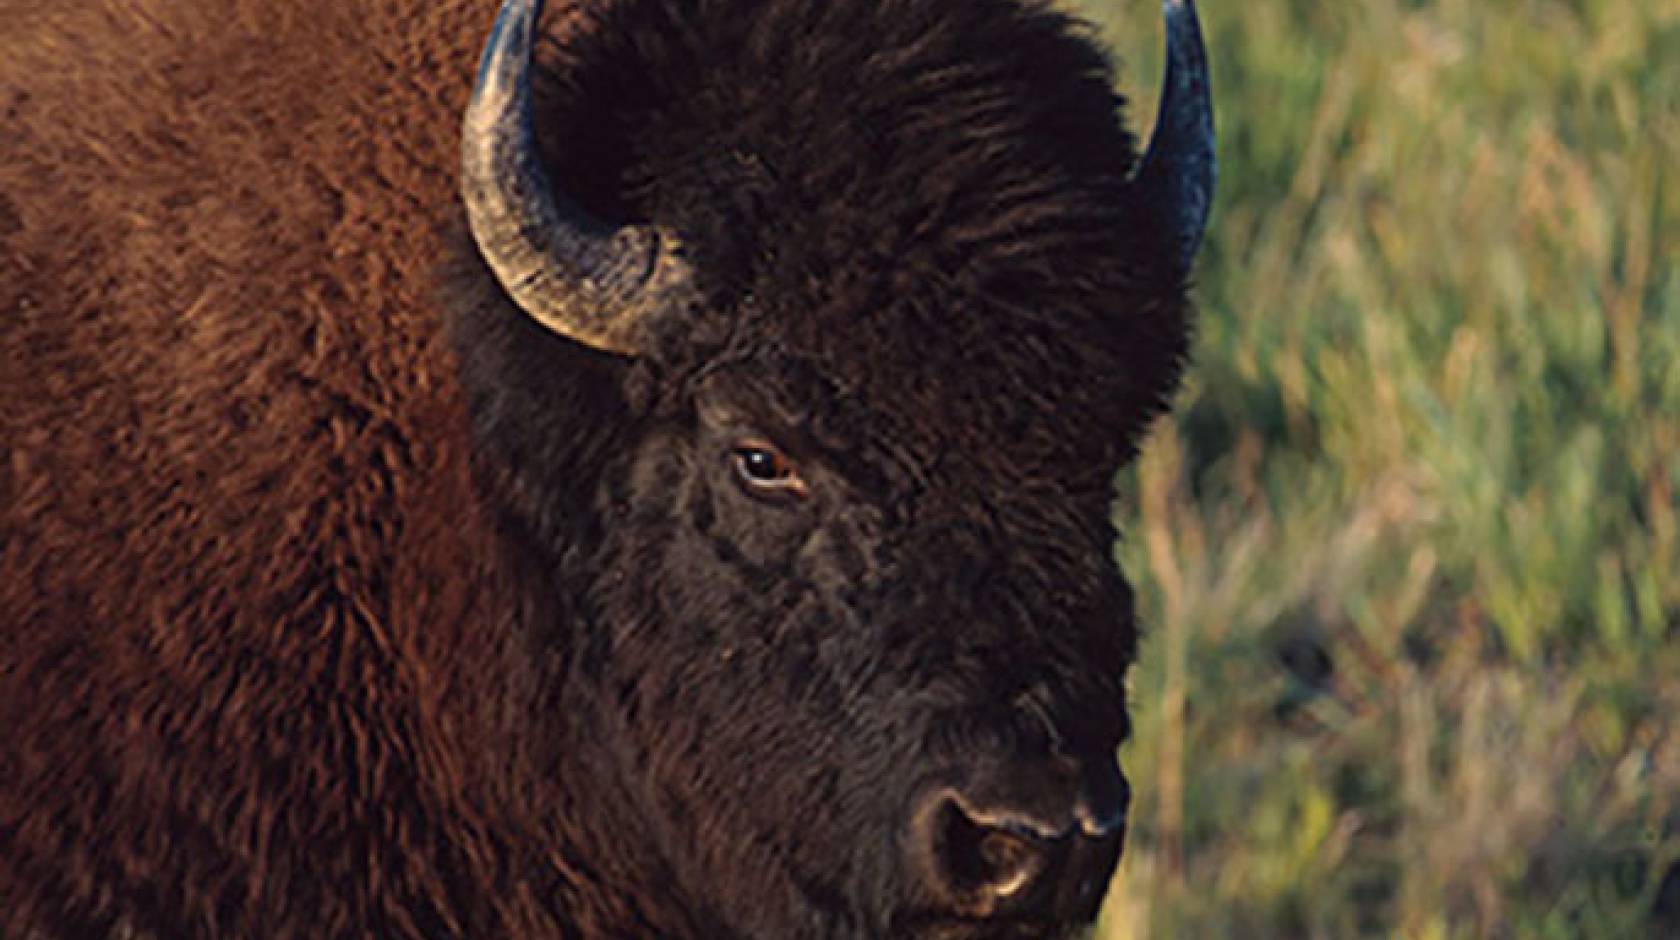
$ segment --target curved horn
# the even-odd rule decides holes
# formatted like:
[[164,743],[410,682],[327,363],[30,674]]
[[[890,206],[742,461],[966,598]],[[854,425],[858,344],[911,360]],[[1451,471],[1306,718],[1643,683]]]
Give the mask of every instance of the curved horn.
[[1148,149],[1134,180],[1150,202],[1160,210],[1160,218],[1170,228],[1180,270],[1188,272],[1204,234],[1216,177],[1215,136],[1205,49],[1193,0],[1163,0],[1167,37],[1166,70],[1156,123]]
[[463,124],[461,188],[473,237],[481,254],[510,298],[533,318],[558,333],[594,347],[631,355],[637,352],[645,318],[684,271],[673,242],[649,226],[611,226],[597,221],[553,189],[543,168],[532,128],[530,71],[533,37],[543,0],[506,0],[487,41]]

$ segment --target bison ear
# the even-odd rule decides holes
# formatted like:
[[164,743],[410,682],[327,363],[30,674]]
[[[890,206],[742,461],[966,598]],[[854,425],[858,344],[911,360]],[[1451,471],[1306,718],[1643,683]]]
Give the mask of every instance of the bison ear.
[[1216,179],[1215,136],[1205,48],[1193,0],[1163,0],[1167,37],[1166,69],[1157,120],[1148,149],[1132,183],[1167,227],[1174,247],[1174,258],[1181,272],[1189,271],[1204,233]]
[[506,293],[525,312],[548,329],[592,347],[632,356],[643,350],[651,316],[681,303],[693,279],[674,236],[648,225],[614,226],[595,220],[551,185],[536,146],[533,129],[530,78],[533,37],[543,0],[505,0],[488,40],[463,124],[461,190],[476,247]]

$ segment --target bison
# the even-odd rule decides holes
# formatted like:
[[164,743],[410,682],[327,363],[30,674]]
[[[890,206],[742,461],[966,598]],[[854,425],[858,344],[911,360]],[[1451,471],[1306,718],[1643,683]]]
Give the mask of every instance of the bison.
[[1201,42],[1190,0],[1166,0],[1170,65],[1150,148],[1139,155],[1089,28],[1033,0],[621,0],[568,4],[539,25],[540,0],[507,0],[491,30],[488,0],[0,0],[0,441],[0,935],[7,938],[416,937],[686,938],[1067,937],[1092,918],[1119,855],[1129,792],[1114,755],[1128,728],[1122,682],[1137,646],[1130,591],[1112,562],[1111,481],[1176,383],[1187,345],[1187,281],[1212,189],[1212,134]]

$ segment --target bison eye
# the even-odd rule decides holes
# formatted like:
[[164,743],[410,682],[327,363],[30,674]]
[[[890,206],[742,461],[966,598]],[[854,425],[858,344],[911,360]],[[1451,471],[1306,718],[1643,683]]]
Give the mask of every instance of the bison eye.
[[802,497],[808,494],[807,484],[791,461],[780,451],[770,444],[759,441],[738,442],[730,454],[738,478],[749,492],[756,495]]

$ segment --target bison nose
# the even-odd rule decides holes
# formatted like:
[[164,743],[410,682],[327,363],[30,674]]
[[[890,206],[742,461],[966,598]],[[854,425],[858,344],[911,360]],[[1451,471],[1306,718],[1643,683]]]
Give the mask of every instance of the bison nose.
[[939,786],[928,791],[918,803],[911,823],[910,844],[913,860],[926,886],[939,901],[966,916],[985,916],[1006,911],[1023,911],[1048,904],[1075,904],[1083,916],[1092,916],[1117,860],[1130,789],[1111,758],[1082,767],[1066,762],[1049,768],[1023,765],[997,767],[991,773],[970,775],[962,786]]

